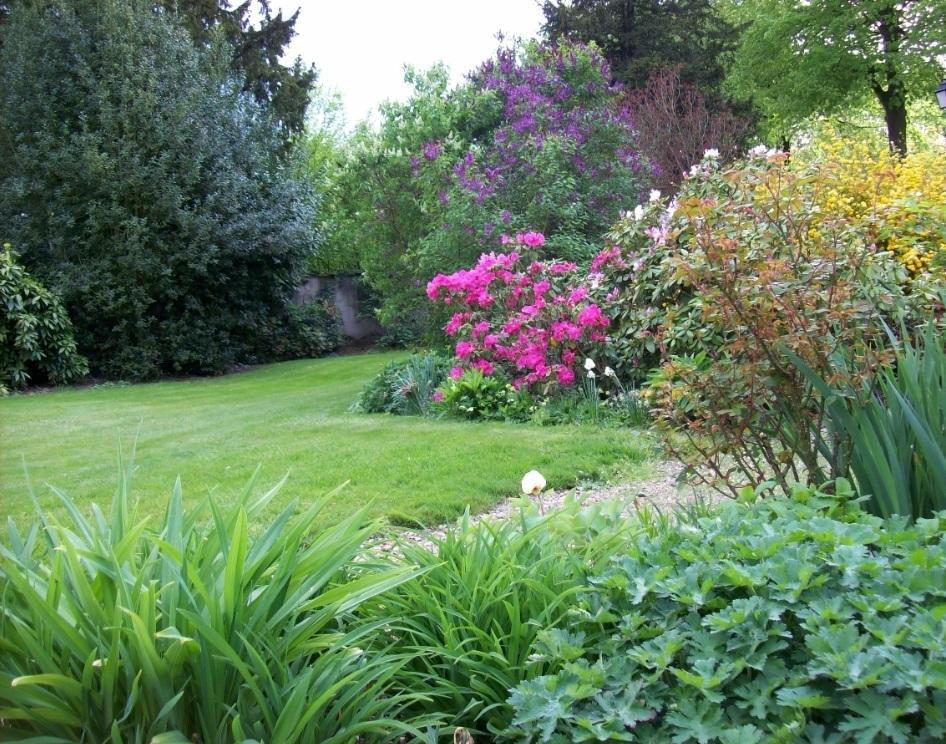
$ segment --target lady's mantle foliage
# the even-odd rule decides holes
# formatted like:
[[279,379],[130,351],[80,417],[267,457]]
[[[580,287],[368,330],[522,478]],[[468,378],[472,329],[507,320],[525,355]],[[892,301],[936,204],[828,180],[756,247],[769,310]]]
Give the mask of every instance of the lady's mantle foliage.
[[852,503],[850,486],[838,480],[835,495],[799,488],[791,500],[770,498],[748,507],[737,502],[693,526],[641,537],[605,571],[592,578],[567,624],[541,635],[536,663],[557,662],[560,671],[519,685],[512,697],[515,735],[533,741],[817,741],[822,742],[943,741],[946,726],[946,512],[908,525],[898,517],[885,523]]

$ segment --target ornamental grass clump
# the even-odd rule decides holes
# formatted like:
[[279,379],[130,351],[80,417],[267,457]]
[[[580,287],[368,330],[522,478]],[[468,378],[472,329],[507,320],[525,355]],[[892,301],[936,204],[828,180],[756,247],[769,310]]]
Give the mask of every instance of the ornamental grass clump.
[[156,525],[135,517],[128,470],[124,471],[108,514],[93,505],[91,517],[84,516],[70,499],[58,491],[59,511],[54,514],[37,506],[37,522],[24,534],[10,521],[0,555],[0,738],[38,741],[141,742],[353,742],[361,736],[391,737],[413,729],[398,720],[416,694],[392,690],[392,679],[406,659],[366,648],[379,625],[391,621],[378,611],[371,623],[350,623],[351,614],[363,603],[417,575],[417,569],[391,566],[381,570],[352,562],[373,529],[363,510],[329,528],[310,533],[312,520],[334,495],[323,497],[298,517],[293,504],[254,530],[279,487],[252,498],[252,484],[229,505],[212,496],[185,510],[180,482],[176,483],[163,518]]
[[[860,493],[866,495],[865,507],[884,518],[896,515],[914,518],[926,518],[946,509],[946,354],[943,336],[931,324],[916,345],[907,337],[898,350],[892,367],[883,371],[873,382],[855,388],[820,378],[801,358],[794,357],[794,361],[824,398],[834,431],[845,434],[850,452],[849,468]],[[847,362],[841,358],[836,366],[843,367]]]
[[911,524],[901,517],[886,521],[859,508],[849,484],[839,480],[828,492],[798,487],[791,499],[771,498],[751,503],[732,503],[679,529],[640,534],[602,570],[593,570],[557,628],[540,632],[530,662],[547,672],[521,682],[508,701],[514,710],[512,726],[503,733],[506,740],[541,742],[633,741],[644,742],[937,742],[946,738],[946,511]]
[[[588,573],[603,567],[611,554],[623,550],[633,534],[636,523],[622,517],[623,504],[614,502],[583,509],[573,502],[560,511],[542,517],[532,506],[506,521],[472,523],[468,515],[429,548],[408,542],[401,543],[404,565],[420,572],[419,577],[366,607],[369,622],[377,615],[397,617],[380,643],[392,652],[412,659],[396,676],[397,691],[418,694],[410,715],[442,714],[446,726],[462,726],[485,735],[507,727],[513,712],[507,701],[509,691],[521,682],[541,674],[550,666],[530,659],[537,634],[564,619]],[[522,489],[540,490],[544,481],[539,473],[528,473]]]

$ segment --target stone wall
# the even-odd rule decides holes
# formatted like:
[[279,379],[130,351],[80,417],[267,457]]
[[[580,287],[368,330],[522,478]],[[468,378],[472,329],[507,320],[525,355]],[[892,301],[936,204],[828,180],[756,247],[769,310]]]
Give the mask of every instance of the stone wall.
[[338,310],[345,336],[357,340],[382,334],[382,327],[373,316],[359,316],[358,311],[358,297],[357,276],[343,275],[327,277],[310,277],[298,288],[293,299],[294,304],[304,305],[322,296],[329,298]]

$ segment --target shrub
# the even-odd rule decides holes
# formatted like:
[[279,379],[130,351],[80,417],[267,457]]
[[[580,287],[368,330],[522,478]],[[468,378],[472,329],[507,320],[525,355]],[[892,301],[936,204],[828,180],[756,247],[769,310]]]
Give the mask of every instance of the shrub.
[[744,139],[751,121],[739,117],[723,105],[713,106],[697,86],[682,80],[680,66],[660,69],[651,76],[643,87],[628,93],[628,104],[638,130],[641,150],[651,160],[654,185],[668,193],[673,192],[693,163],[698,162],[707,149],[716,148],[725,160],[733,159]]
[[577,378],[576,371],[585,358],[603,345],[609,320],[589,297],[589,289],[573,277],[578,267],[572,262],[539,260],[537,251],[546,241],[541,233],[531,232],[515,236],[515,251],[507,254],[483,254],[473,268],[434,277],[427,286],[428,297],[456,310],[443,330],[458,339],[454,351],[459,361],[458,374],[465,368],[478,370],[488,377],[497,371],[510,379],[516,390],[524,386],[547,394],[554,389],[571,386]]
[[[640,224],[620,226],[625,239],[617,258],[639,272],[618,288],[614,303],[630,302],[631,308],[623,313],[605,304],[604,311],[615,315],[615,350],[633,355],[628,367],[643,361],[662,364],[650,377],[648,399],[673,448],[697,478],[734,496],[743,485],[773,480],[785,494],[798,481],[820,482],[846,473],[846,441],[838,431],[824,432],[828,419],[824,400],[790,360],[789,353],[799,356],[822,377],[835,379],[846,374],[854,386],[890,361],[884,322],[908,327],[930,311],[929,297],[909,291],[902,266],[875,240],[874,224],[823,211],[818,197],[829,182],[818,166],[788,162],[787,155],[760,149],[744,161],[723,169],[712,152],[691,172],[677,199],[665,209],[659,198],[628,219]],[[852,363],[836,368],[837,351],[844,348]],[[659,310],[652,305],[640,307],[648,294],[663,301]]]
[[480,420],[515,418],[507,415],[507,409],[513,408],[517,409],[517,391],[501,376],[488,376],[478,369],[463,371],[458,377],[447,379],[440,392],[440,402],[445,411],[460,418]]
[[834,130],[819,133],[810,145],[799,150],[798,157],[802,162],[816,164],[822,186],[814,198],[825,213],[841,215],[849,221],[864,224],[880,245],[894,255],[907,269],[910,281],[919,283],[913,291],[929,291],[929,284],[940,283],[946,274],[946,203],[943,196],[946,191],[946,150],[935,148],[911,153],[902,158],[890,152],[886,143],[838,137]]
[[146,2],[57,1],[48,3],[16,3],[4,27],[0,55],[0,230],[25,249],[21,260],[32,274],[60,296],[74,324],[77,344],[97,376],[130,379],[152,378],[162,374],[217,373],[238,362],[265,357],[268,325],[281,317],[314,241],[313,198],[284,147],[284,137],[237,81],[229,80],[228,50],[195,46],[169,13]]
[[419,271],[421,241],[442,218],[444,208],[444,181],[453,165],[471,145],[486,138],[498,119],[499,106],[492,96],[483,96],[467,82],[451,89],[450,74],[444,65],[436,65],[425,73],[407,68],[404,81],[413,91],[406,102],[387,102],[380,107],[378,127],[358,126],[341,151],[342,164],[328,185],[328,197],[335,209],[327,215],[328,229],[326,249],[329,255],[348,256],[364,270],[365,279],[382,296],[379,318],[385,326],[410,331],[414,337],[422,335],[430,327],[422,285],[433,274]]
[[946,619],[942,610],[946,572],[946,513],[910,526],[901,518],[885,522],[860,510],[843,480],[827,492],[798,488],[792,500],[769,499],[749,505],[732,503],[694,525],[641,536],[605,570],[593,571],[578,599],[558,628],[540,633],[533,659],[553,672],[522,682],[509,700],[515,711],[508,738],[544,742],[619,741],[816,741],[820,742],[939,741],[946,735]]
[[[68,498],[59,493],[64,521],[39,509],[36,524],[24,535],[12,523],[0,549],[0,702],[2,736],[63,741],[205,741],[351,742],[364,735],[389,736],[412,729],[396,721],[413,695],[392,690],[392,677],[403,661],[383,653],[367,655],[362,651],[378,625],[349,622],[350,614],[365,601],[417,575],[409,568],[378,569],[352,561],[375,526],[366,523],[364,510],[330,528],[310,533],[311,521],[333,496],[322,498],[295,519],[296,504],[290,505],[257,533],[251,530],[278,489],[251,499],[251,488],[227,507],[212,497],[185,511],[179,482],[175,487],[163,520],[155,526],[136,519],[126,472],[107,515],[96,506],[87,520]],[[378,612],[376,624],[391,622]]]
[[[609,65],[596,46],[561,40],[554,44],[528,43],[498,50],[471,78],[474,89],[498,102],[502,114],[489,139],[472,145],[447,171],[443,185],[445,206],[442,219],[432,223],[421,247],[419,264],[424,278],[472,263],[480,253],[495,250],[503,234],[539,229],[547,237],[546,256],[575,261],[591,258],[600,236],[628,200],[636,200],[649,176],[649,165],[640,154],[633,117],[611,77]],[[443,172],[439,158],[421,157],[418,162],[422,173],[427,167]]]
[[263,354],[263,358],[279,360],[319,357],[338,350],[342,339],[342,328],[336,309],[331,302],[320,300],[299,306],[290,305],[286,308],[284,316],[278,322],[274,322],[267,347]]
[[435,352],[428,352],[422,355],[416,354],[403,361],[392,362],[366,384],[353,406],[355,410],[365,413],[389,413],[401,415],[432,415],[436,390],[446,378],[450,365],[449,360]]
[[[371,622],[376,614],[400,618],[390,627],[391,651],[413,660],[396,677],[401,690],[421,694],[413,714],[442,713],[447,725],[464,726],[474,731],[495,733],[509,724],[512,710],[506,702],[510,688],[543,672],[545,665],[532,663],[529,658],[536,635],[564,617],[587,573],[605,565],[608,556],[628,539],[631,524],[621,516],[623,504],[613,503],[581,509],[576,502],[546,517],[529,508],[510,520],[472,524],[466,516],[430,549],[407,542],[401,544],[404,565],[420,572],[420,576],[370,607],[366,617]],[[379,639],[387,647],[388,638]]]
[[5,242],[0,249],[0,306],[4,310],[0,316],[0,393],[6,387],[17,389],[31,382],[47,381],[56,384],[69,382],[87,373],[86,360],[77,353],[70,320],[58,298],[30,276],[18,262],[10,244]]

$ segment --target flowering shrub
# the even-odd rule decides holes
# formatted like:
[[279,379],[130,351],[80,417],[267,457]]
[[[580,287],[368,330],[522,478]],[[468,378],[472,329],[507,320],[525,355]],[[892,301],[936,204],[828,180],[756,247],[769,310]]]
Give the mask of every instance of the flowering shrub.
[[677,272],[670,259],[674,254],[677,226],[673,223],[677,202],[666,203],[657,191],[652,191],[649,202],[622,216],[606,237],[610,245],[596,256],[591,265],[590,281],[600,288],[598,292],[604,311],[615,321],[609,331],[611,356],[619,375],[639,383],[669,355],[690,353],[695,350],[714,347],[720,340],[719,330],[703,322],[702,301],[685,277]]
[[[657,367],[646,393],[671,445],[700,479],[733,494],[746,484],[774,480],[784,492],[796,481],[810,478],[818,482],[846,472],[848,439],[839,432],[825,432],[825,402],[790,359],[790,351],[827,380],[846,374],[855,389],[887,360],[884,323],[908,325],[930,309],[923,294],[908,292],[905,271],[878,239],[877,222],[825,211],[820,202],[831,181],[818,164],[789,163],[786,155],[757,148],[746,161],[723,169],[713,151],[692,170],[675,201],[667,206],[658,197],[629,216],[610,235],[621,248],[601,254],[595,264],[614,266],[619,284],[608,292],[614,303],[603,308],[614,317],[613,348],[626,367]],[[839,367],[836,352],[844,348],[849,362]]]
[[435,277],[428,283],[427,292],[429,299],[451,307],[455,311],[443,330],[456,339],[455,354],[459,363],[450,376],[458,379],[466,369],[475,369],[487,377],[498,371],[510,379],[515,390],[524,387],[548,392],[558,387],[569,387],[576,381],[579,366],[592,351],[604,346],[609,319],[590,298],[590,289],[576,275],[577,266],[572,262],[539,260],[537,251],[546,241],[541,233],[529,232],[515,236],[512,253],[484,253],[473,268]]
[[[490,139],[472,144],[446,174],[440,198],[446,209],[423,243],[421,268],[431,274],[473,262],[480,253],[495,250],[501,234],[538,228],[547,238],[547,255],[572,260],[589,260],[604,230],[615,220],[622,204],[635,200],[649,174],[649,164],[639,155],[634,121],[618,87],[612,85],[608,65],[596,47],[563,42],[557,45],[531,45],[501,49],[472,76],[472,87],[499,104],[502,113]],[[430,142],[417,154],[420,180],[430,171],[443,173],[440,142]]]
[[816,165],[822,185],[816,196],[816,202],[827,215],[840,215],[849,220],[864,224],[873,234],[879,245],[894,254],[907,269],[911,280],[922,279],[943,280],[946,265],[946,152],[942,148],[911,153],[903,158],[894,155],[881,143],[823,136],[799,153],[800,160]]

